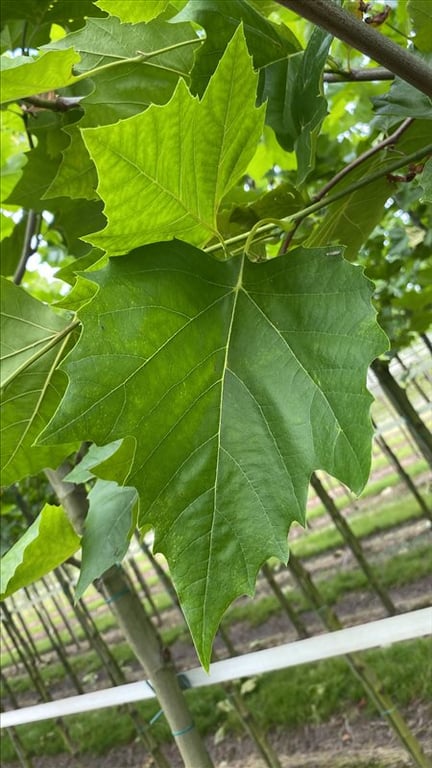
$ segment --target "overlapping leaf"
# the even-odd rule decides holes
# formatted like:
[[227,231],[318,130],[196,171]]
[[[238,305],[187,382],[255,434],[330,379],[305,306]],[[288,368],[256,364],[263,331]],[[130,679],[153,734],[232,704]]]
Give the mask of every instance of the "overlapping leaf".
[[266,121],[274,130],[281,146],[288,151],[295,149],[298,161],[298,179],[303,182],[314,166],[315,146],[320,127],[327,112],[327,103],[322,93],[322,73],[333,37],[317,27],[312,34],[305,51],[268,66],[261,73],[261,98],[268,101]]
[[[143,111],[151,104],[164,104],[169,100],[180,77],[188,78],[194,62],[194,54],[201,43],[190,23],[172,24],[157,19],[149,24],[122,24],[115,16],[105,19],[88,18],[84,28],[46,46],[49,50],[72,49],[80,53],[80,61],[76,71],[83,73],[111,64],[120,64],[92,76],[94,90],[81,101],[85,113],[80,126],[97,126],[110,124]],[[139,51],[148,54],[167,48],[171,49],[153,56],[146,61],[134,61]],[[184,45],[189,40],[190,44]]]
[[2,80],[1,99],[2,103],[19,99],[66,86],[74,82],[75,78],[72,72],[72,68],[79,60],[79,55],[74,51],[70,49],[62,51],[46,51],[36,59],[24,56],[12,58],[5,55],[1,57]]
[[[381,115],[389,115],[404,118],[411,117],[415,118],[432,120],[432,99],[422,92],[400,78],[395,78],[388,92],[379,97],[372,99],[375,111]],[[432,53],[425,53],[420,57],[432,67]]]
[[81,597],[90,584],[113,565],[122,561],[127,551],[130,539],[136,525],[137,499],[137,493],[134,488],[120,487],[115,483],[98,479],[88,495],[89,507],[87,514],[81,543],[82,549],[82,561],[79,578],[76,589],[76,598]]
[[64,374],[55,368],[64,353],[67,338],[62,338],[68,329],[71,316],[67,313],[60,314],[30,296],[10,282],[1,278],[2,313],[1,318],[2,407],[1,454],[2,484],[7,485],[48,466],[56,466],[74,447],[69,438],[65,438],[66,445],[33,449],[32,445],[55,411],[64,391],[66,382]]
[[252,70],[241,28],[234,36],[202,100],[192,97],[181,80],[170,102],[164,108],[153,107],[141,114],[113,126],[83,131],[85,141],[97,168],[100,182],[97,190],[104,201],[108,224],[106,229],[88,238],[95,246],[103,248],[111,255],[118,255],[142,244],[165,239],[168,233],[196,245],[202,245],[218,234],[216,216],[220,201],[245,170],[254,152],[263,125],[263,109],[255,109],[256,76]]
[[90,0],[18,0],[2,0],[0,20],[2,31],[1,39],[2,45],[2,50],[15,50],[23,45],[23,19],[25,23],[25,43],[28,48],[34,49],[47,43],[52,37],[51,33],[53,24],[61,25],[70,30],[83,26],[86,16],[98,17],[106,15]]
[[62,508],[46,504],[36,519],[21,538],[3,557],[1,563],[1,579],[0,598],[4,599],[22,587],[27,586],[48,573],[61,564],[78,550],[80,546],[80,539],[77,535]]
[[147,246],[121,259],[112,259],[106,269],[88,275],[101,288],[93,301],[80,311],[84,334],[64,365],[70,380],[64,400],[42,438],[44,445],[71,439],[90,440],[100,445],[125,437],[137,443],[128,483],[140,492],[140,525],[154,525],[157,549],[165,554],[203,665],[208,665],[213,637],[223,612],[236,595],[253,592],[257,569],[271,555],[287,560],[287,531],[294,518],[303,522],[309,477],[314,469],[323,468],[359,492],[369,472],[371,427],[368,414],[371,398],[365,387],[367,364],[385,348],[384,336],[376,324],[370,302],[371,288],[359,268],[351,266],[331,249],[300,250],[258,266],[238,257],[221,264],[189,245],[175,241]]
[[62,159],[56,175],[44,194],[44,198],[54,198],[66,195],[72,198],[93,200],[97,198],[96,190],[97,182],[97,176],[95,167],[89,156],[87,149],[84,144],[79,128],[74,125],[64,130],[70,140],[69,145],[64,149]]
[[[341,200],[329,205],[324,216],[307,242],[308,247],[322,246],[326,244],[337,243],[346,246],[345,257],[351,259],[355,259],[361,246],[382,218],[385,202],[395,192],[395,185],[383,174],[381,178],[348,194]],[[342,189],[382,168],[394,160],[394,150],[387,155],[385,151],[364,161],[335,186],[335,190]],[[430,129],[428,121],[416,121],[403,135],[398,141],[397,150],[399,156],[404,152],[408,154],[427,144],[430,136]]]
[[26,209],[31,209],[37,211],[42,211],[48,207],[43,197],[48,190],[57,174],[61,161],[61,152],[67,145],[69,140],[62,128],[75,120],[72,113],[62,115],[51,112],[45,112],[36,119],[31,118],[28,123],[29,132],[37,139],[35,147],[27,152],[26,156],[28,159],[21,175],[6,202],[21,206]]
[[[170,99],[180,76],[187,78],[194,61],[194,51],[200,42],[189,23],[172,25],[158,20],[150,24],[121,24],[117,18],[99,19],[89,18],[84,28],[46,46],[50,49],[75,49],[80,55],[80,61],[77,71],[84,73],[104,66],[123,62],[120,67],[105,70],[94,76],[93,85],[79,104],[83,111],[79,126],[99,126],[112,123],[143,111],[152,103],[163,104]],[[96,172],[77,126],[65,129],[68,144],[63,150],[63,156],[55,174],[45,189],[45,197],[51,198],[67,194],[70,198],[95,199]],[[144,62],[129,61],[137,57],[137,51],[150,53],[167,48],[171,49]]]
[[[309,247],[321,246],[332,243],[337,243],[346,246],[346,258],[354,260],[358,253],[359,249],[382,217],[385,202],[391,195],[393,188],[388,179],[384,177],[346,195],[343,199],[328,206],[325,216],[320,220],[313,233],[307,241]],[[375,156],[363,163],[340,183],[337,188],[346,187],[359,179],[366,177],[378,169],[382,163],[381,158]]]
[[176,21],[192,21],[202,26],[206,34],[206,39],[202,49],[198,52],[197,59],[192,75],[192,90],[200,95],[204,93],[210,78],[216,69],[223,52],[237,27],[242,23],[249,51],[253,58],[254,66],[260,68],[298,52],[302,48],[289,27],[273,24],[257,9],[244,0],[226,0],[222,3],[218,0],[193,0],[176,16]]
[[139,22],[148,22],[162,13],[169,4],[169,0],[97,0],[96,5],[103,10],[118,17],[124,22],[138,23]]
[[80,462],[70,471],[65,479],[69,482],[78,483],[84,483],[95,477],[115,482],[120,485],[123,485],[130,472],[133,460],[133,456],[135,451],[135,442],[134,438],[126,438],[122,440],[116,440],[108,444],[101,446],[94,444],[90,446],[88,451]]

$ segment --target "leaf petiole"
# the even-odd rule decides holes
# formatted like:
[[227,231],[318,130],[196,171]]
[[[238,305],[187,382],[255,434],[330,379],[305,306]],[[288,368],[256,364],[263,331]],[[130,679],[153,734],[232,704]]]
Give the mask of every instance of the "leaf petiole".
[[[404,156],[385,166],[374,173],[364,177],[331,195],[320,200],[278,221],[281,228],[285,229],[286,225],[308,216],[326,207],[334,202],[379,179],[392,173],[400,168],[432,154],[432,143],[411,154]],[[263,221],[268,222],[268,219],[257,222],[252,229],[248,231],[227,239],[223,242],[225,247],[246,241],[245,247],[250,247],[254,236],[258,234],[268,233],[274,229],[275,225],[275,219],[268,223],[262,223]],[[203,248],[206,253],[214,253],[222,247],[219,243]]]

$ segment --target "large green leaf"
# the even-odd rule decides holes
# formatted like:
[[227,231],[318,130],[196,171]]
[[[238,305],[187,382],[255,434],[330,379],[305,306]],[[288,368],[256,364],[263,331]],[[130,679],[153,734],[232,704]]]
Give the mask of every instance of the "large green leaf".
[[432,3],[428,0],[408,0],[408,9],[412,24],[413,29],[415,33],[414,44],[420,51],[427,52],[432,52]]
[[144,113],[112,126],[83,130],[84,139],[97,168],[99,179],[98,192],[104,201],[108,224],[105,230],[88,238],[91,243],[113,255],[122,254],[140,245],[166,238],[167,233],[196,245],[203,245],[218,234],[216,214],[221,200],[245,170],[255,150],[263,126],[263,109],[255,109],[256,80],[241,28],[232,39],[202,100],[192,97],[183,81],[179,84],[171,101],[164,107],[152,107]]
[[21,588],[34,582],[61,564],[77,551],[80,546],[80,540],[61,507],[46,504],[36,519],[21,538],[1,559],[1,587],[0,599],[4,599]]
[[254,66],[260,68],[272,62],[280,60],[300,50],[301,46],[289,28],[281,25],[273,24],[245,0],[226,0],[222,3],[218,0],[193,0],[177,15],[176,20],[192,21],[201,25],[206,32],[206,39],[202,49],[198,52],[197,59],[192,75],[192,88],[195,93],[203,94],[230,39],[239,25],[243,25],[245,35],[249,51],[253,58]]
[[327,103],[322,93],[322,75],[332,38],[329,34],[316,27],[312,33],[305,51],[270,65],[261,71],[261,100],[268,100],[266,123],[273,128],[280,144],[287,152],[295,149],[298,161],[298,181],[303,182],[314,166],[315,146],[320,127],[327,112]]
[[56,467],[61,460],[73,450],[70,439],[66,439],[64,446],[32,448],[33,443],[54,413],[64,391],[66,383],[65,374],[55,369],[64,352],[67,338],[63,338],[69,327],[71,317],[69,313],[56,313],[50,308],[32,297],[9,281],[1,277],[1,373],[2,395],[1,453],[2,484],[7,485],[48,466]]
[[359,493],[369,475],[371,427],[369,416],[371,397],[365,387],[367,365],[386,348],[385,337],[376,324],[370,301],[371,287],[361,270],[342,260],[337,248],[296,251],[258,266],[241,257],[221,263],[189,245],[175,241],[149,245],[121,259],[112,259],[106,269],[87,274],[101,288],[93,301],[79,312],[84,334],[64,365],[70,380],[64,400],[42,438],[43,445],[73,438],[103,444],[126,436],[137,444],[127,483],[140,493],[140,525],[155,527],[157,549],[165,554],[202,662],[208,666],[212,640],[223,612],[237,595],[253,593],[257,570],[271,554],[287,561],[287,531],[293,519],[303,522],[310,472],[322,467]]
[[128,549],[130,539],[136,525],[137,501],[137,493],[134,488],[120,487],[115,483],[98,479],[88,495],[89,508],[87,513],[81,545],[82,549],[82,560],[80,574],[76,589],[76,597],[80,598],[91,583],[100,576],[113,565],[122,561]]
[[12,101],[62,87],[74,82],[75,78],[72,72],[72,68],[79,60],[79,56],[73,49],[63,51],[46,51],[36,59],[24,56],[12,58],[5,55],[1,57],[2,78],[1,103]]
[[[196,48],[202,44],[190,23],[172,24],[157,19],[149,24],[123,24],[115,17],[104,19],[89,18],[84,28],[46,46],[50,49],[76,49],[82,58],[76,69],[81,73],[123,61],[121,65],[103,71],[93,77],[94,89],[80,102],[85,111],[81,126],[98,126],[113,123],[141,112],[153,103],[162,104],[169,100],[180,77],[188,78],[193,65]],[[152,53],[169,47],[173,49],[154,56],[147,61],[127,61],[137,56],[137,52]],[[182,45],[188,41],[192,41],[190,45]]]
[[160,15],[166,8],[171,0],[97,0],[96,5],[109,13],[118,17],[124,22],[138,23],[139,22],[147,22]]

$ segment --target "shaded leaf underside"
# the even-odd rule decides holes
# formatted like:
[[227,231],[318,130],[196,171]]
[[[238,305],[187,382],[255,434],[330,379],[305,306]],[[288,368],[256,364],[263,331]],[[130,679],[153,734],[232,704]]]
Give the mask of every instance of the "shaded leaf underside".
[[370,286],[360,271],[326,249],[298,250],[271,262],[255,266],[241,258],[221,265],[191,246],[176,241],[149,245],[89,276],[101,287],[95,299],[81,311],[83,334],[64,367],[71,379],[65,398],[43,437],[46,443],[62,442],[67,437],[94,441],[99,445],[128,436],[135,449],[127,482],[140,493],[140,525],[154,525],[157,549],[166,555],[201,661],[208,665],[212,640],[223,612],[237,595],[253,592],[257,570],[270,555],[287,560],[287,531],[293,519],[303,521],[309,477],[314,469],[323,468],[359,492],[368,477],[371,429],[368,414],[371,398],[365,387],[367,364],[385,348],[384,336],[376,324],[370,301]]

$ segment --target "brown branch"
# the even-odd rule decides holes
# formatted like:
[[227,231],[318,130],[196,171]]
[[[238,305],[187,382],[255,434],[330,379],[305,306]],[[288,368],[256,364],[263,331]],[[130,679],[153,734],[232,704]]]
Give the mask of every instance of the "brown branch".
[[337,70],[324,72],[323,78],[324,82],[330,83],[349,82],[369,82],[394,80],[395,76],[394,73],[387,69],[382,67],[375,67],[373,68],[369,68],[349,70]]
[[21,255],[13,277],[13,281],[16,285],[20,285],[26,270],[28,259],[37,251],[38,243],[35,248],[32,245],[33,238],[38,236],[40,224],[41,216],[33,210],[29,210],[27,213],[27,219]]
[[394,145],[414,121],[414,118],[407,118],[391,135],[366,151],[342,169],[314,196],[313,200],[320,200],[342,179],[349,173],[371,157],[379,152],[386,147]]
[[28,112],[34,112],[40,110],[49,110],[59,112],[64,112],[76,108],[81,108],[80,102],[83,97],[72,97],[56,96],[52,99],[36,95],[20,99],[21,106]]
[[[395,144],[402,135],[415,120],[412,118],[408,118],[388,137],[366,151],[338,172],[313,198],[314,202],[320,201],[327,193],[349,173],[375,154],[387,147]],[[279,255],[286,253],[295,233],[307,215],[297,220],[292,229],[288,232],[283,240],[279,251]]]
[[314,23],[386,68],[428,96],[432,98],[432,70],[422,59],[399,46],[368,24],[364,23],[329,0],[276,0],[276,2]]

